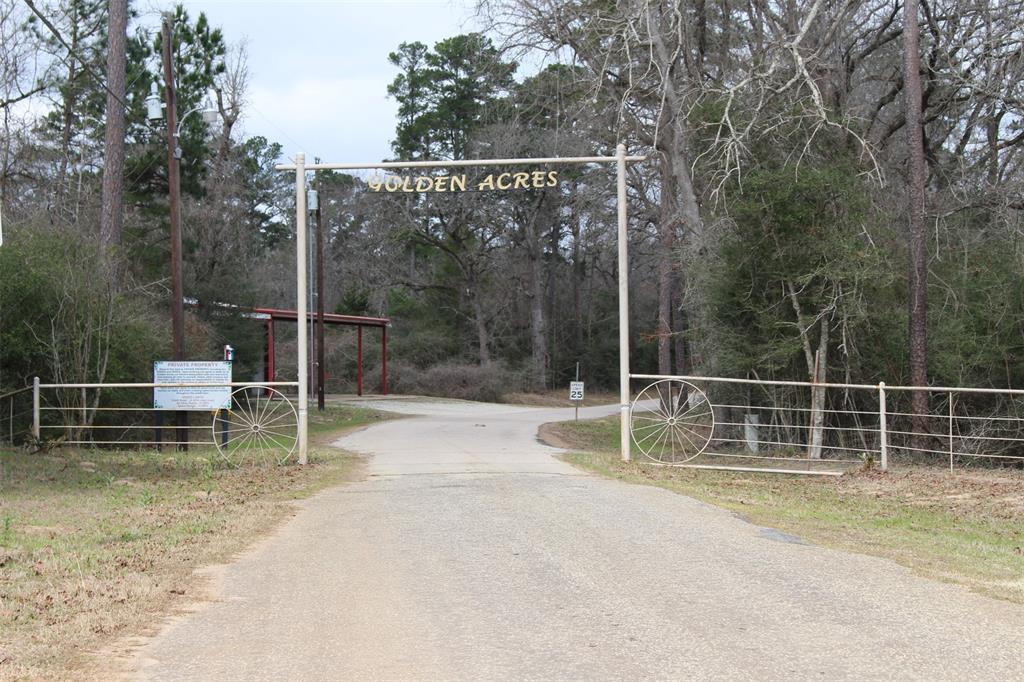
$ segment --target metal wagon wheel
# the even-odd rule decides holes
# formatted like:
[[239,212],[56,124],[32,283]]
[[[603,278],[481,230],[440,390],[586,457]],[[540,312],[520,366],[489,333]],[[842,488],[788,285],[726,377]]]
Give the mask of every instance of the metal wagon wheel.
[[298,419],[296,410],[288,398],[274,389],[259,387],[259,393],[254,397],[251,388],[245,387],[235,390],[231,395],[231,408],[218,410],[214,415],[212,429],[215,444],[221,456],[235,467],[248,463],[266,465],[272,463],[283,464],[291,457],[297,447],[298,435]]
[[713,408],[705,393],[688,382],[672,379],[663,379],[646,386],[633,402],[630,409],[630,429],[634,445],[648,458],[664,464],[680,464],[693,459],[704,451],[711,440],[715,425]]

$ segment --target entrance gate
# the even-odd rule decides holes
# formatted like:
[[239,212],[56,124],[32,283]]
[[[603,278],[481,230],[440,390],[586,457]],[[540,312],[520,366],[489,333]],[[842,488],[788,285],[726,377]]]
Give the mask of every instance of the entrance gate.
[[[621,458],[627,462],[630,458],[631,443],[630,422],[630,384],[628,306],[628,257],[626,173],[627,163],[643,161],[645,156],[627,156],[624,145],[618,144],[615,156],[567,157],[505,159],[475,159],[444,161],[403,161],[372,163],[322,163],[306,164],[304,152],[296,153],[294,163],[276,165],[276,170],[295,171],[296,196],[297,317],[306,320],[307,312],[305,293],[307,287],[306,254],[306,172],[322,170],[365,170],[499,166],[615,164],[617,177],[617,251],[619,302],[618,309],[619,341],[620,409],[621,438],[620,443]],[[298,337],[298,442],[299,464],[307,464],[308,430],[308,350],[305,335],[301,333]]]

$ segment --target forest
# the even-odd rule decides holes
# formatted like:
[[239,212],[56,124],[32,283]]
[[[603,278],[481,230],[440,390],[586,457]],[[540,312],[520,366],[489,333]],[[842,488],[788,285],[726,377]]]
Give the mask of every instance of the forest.
[[[481,0],[476,11],[481,29],[427,45],[408,35],[388,56],[396,75],[386,91],[398,107],[392,158],[410,160],[612,155],[618,142],[649,160],[631,165],[628,178],[632,364],[635,371],[765,379],[1018,388],[1024,386],[1024,241],[1021,236],[1024,61],[1021,1],[925,0],[918,15],[919,53],[907,54],[903,3],[888,0],[621,0]],[[51,381],[149,381],[153,361],[171,356],[167,130],[147,120],[145,98],[163,87],[160,34],[139,28],[134,3],[115,0],[0,1],[0,211],[0,394],[40,378]],[[496,400],[506,393],[563,387],[579,365],[590,386],[613,389],[617,382],[615,178],[607,166],[559,167],[556,180],[510,191],[383,192],[379,174],[323,172],[316,177],[325,247],[324,305],[327,312],[390,317],[391,390]],[[272,167],[288,156],[280,141],[242,134],[250,81],[243,38],[179,7],[173,17],[178,110],[189,112],[210,96],[217,121],[185,117],[180,136],[186,351],[192,359],[219,359],[223,343],[237,348],[236,376],[257,378],[263,367],[263,327],[243,313],[252,306],[295,307],[294,178]],[[352,332],[328,334],[328,391],[353,391],[355,353]],[[294,374],[294,329],[280,343],[281,379]],[[915,176],[925,199],[915,226]],[[509,168],[481,168],[480,177],[510,172]]]

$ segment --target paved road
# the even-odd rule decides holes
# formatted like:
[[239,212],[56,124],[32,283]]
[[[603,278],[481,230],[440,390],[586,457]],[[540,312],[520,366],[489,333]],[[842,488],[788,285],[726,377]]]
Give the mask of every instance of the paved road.
[[468,404],[389,401],[377,407],[427,416],[387,422],[343,439],[337,445],[373,455],[366,480],[318,494],[276,535],[226,570],[220,599],[168,627],[139,654],[139,676],[156,680],[469,679],[561,680],[620,679],[1024,679],[1024,608],[916,577],[890,562],[806,545],[794,538],[746,523],[727,512],[654,487],[635,486],[584,475],[550,456],[557,452],[535,441],[538,424],[570,417],[571,411]]

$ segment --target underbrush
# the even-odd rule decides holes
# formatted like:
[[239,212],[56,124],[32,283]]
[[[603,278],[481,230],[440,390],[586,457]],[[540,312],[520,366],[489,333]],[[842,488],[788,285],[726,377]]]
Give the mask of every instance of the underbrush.
[[523,391],[526,381],[524,374],[496,363],[488,365],[453,363],[440,364],[423,369],[404,363],[393,363],[389,368],[390,375],[389,382],[393,393],[420,395],[486,402],[501,402],[506,394]]

